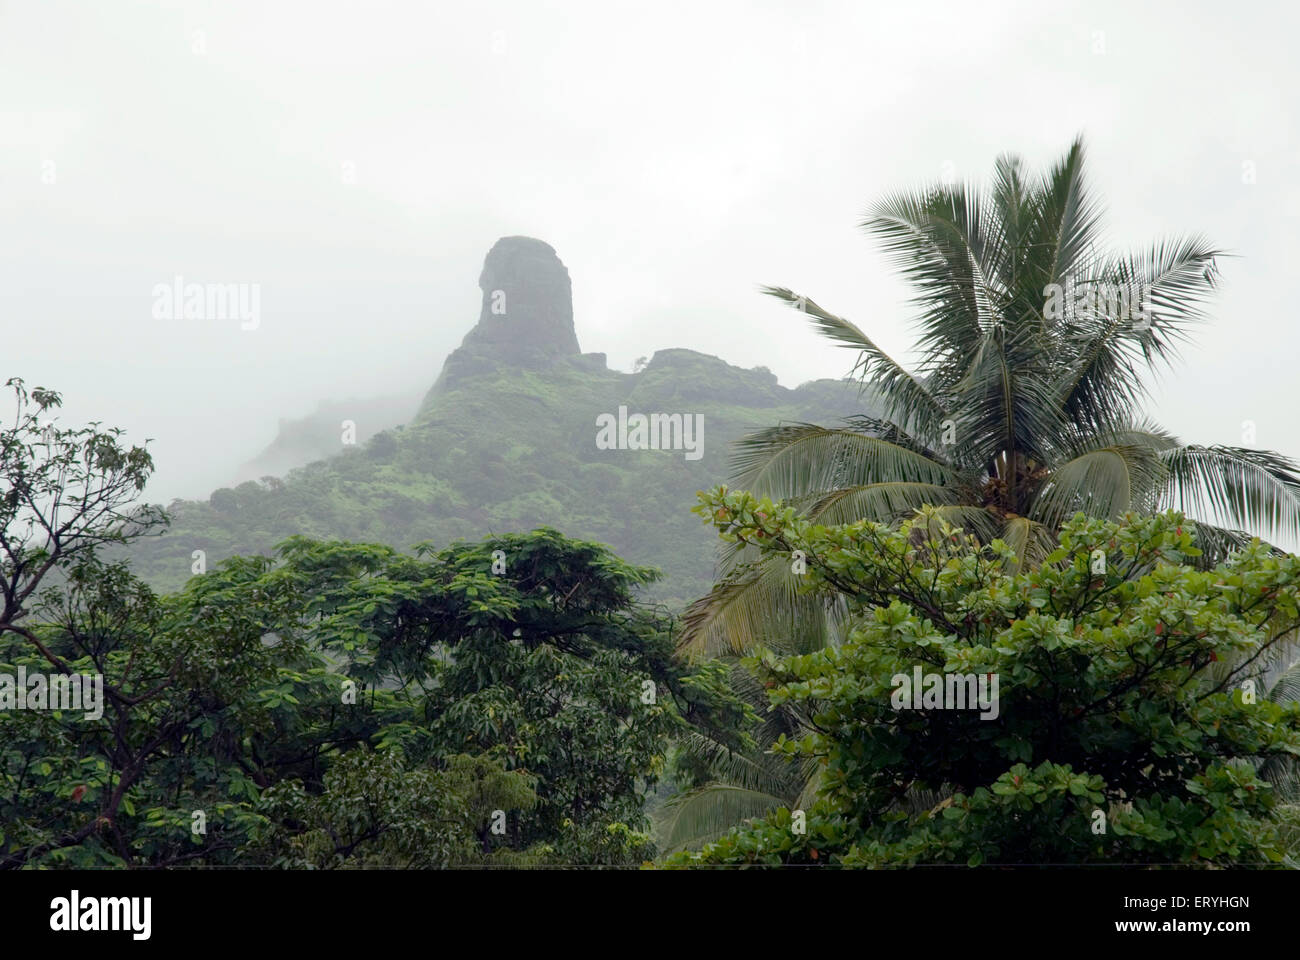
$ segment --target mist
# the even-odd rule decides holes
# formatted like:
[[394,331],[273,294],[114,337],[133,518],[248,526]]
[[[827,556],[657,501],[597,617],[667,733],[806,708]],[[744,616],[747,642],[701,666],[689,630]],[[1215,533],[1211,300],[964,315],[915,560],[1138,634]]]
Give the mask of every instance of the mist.
[[[1014,151],[1039,168],[1081,133],[1117,250],[1171,234],[1202,233],[1228,252],[1220,297],[1175,374],[1156,384],[1150,411],[1184,440],[1237,444],[1250,420],[1261,448],[1300,452],[1290,377],[1278,374],[1300,346],[1292,316],[1293,231],[1285,222],[1300,211],[1292,9],[1273,9],[1268,31],[1236,9],[1199,3],[1069,5],[932,3],[887,10],[860,3],[567,4],[263,3],[109,4],[8,2],[0,10],[0,203],[6,219],[0,268],[6,374],[64,391],[64,422],[99,420],[151,441],[158,469],[145,495],[154,502],[209,495],[274,438],[279,418],[307,416],[322,402],[421,394],[475,321],[482,256],[499,236],[532,235],[553,245],[573,276],[575,325],[581,344],[623,370],[658,349],[684,347],[773,371],[784,386],[848,373],[853,356],[826,343],[786,308],[757,292],[760,284],[786,285],[851,319],[901,358],[912,343],[907,289],[858,222],[866,205],[889,192],[944,177],[982,182],[999,153]],[[179,276],[197,283],[258,285],[261,321],[158,319],[152,291]]]

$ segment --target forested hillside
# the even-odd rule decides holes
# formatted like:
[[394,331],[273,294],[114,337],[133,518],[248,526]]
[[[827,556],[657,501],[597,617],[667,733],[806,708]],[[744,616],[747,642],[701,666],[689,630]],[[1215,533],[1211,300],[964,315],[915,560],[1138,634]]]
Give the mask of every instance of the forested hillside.
[[[708,591],[714,568],[714,542],[688,510],[696,492],[726,480],[732,443],[746,434],[784,420],[828,423],[863,409],[858,385],[824,379],[787,390],[765,369],[745,370],[685,348],[658,351],[636,374],[609,370],[603,355],[577,353],[567,272],[548,245],[528,238],[505,238],[492,249],[480,282],[485,297],[480,318],[407,424],[364,439],[365,417],[350,417],[338,405],[337,455],[290,470],[286,476],[215,490],[207,502],[179,501],[168,508],[174,522],[166,533],[132,546],[133,567],[158,588],[175,589],[191,575],[194,551],[202,549],[207,566],[229,556],[266,552],[290,535],[386,542],[402,549],[427,539],[438,544],[549,525],[573,536],[607,543],[630,562],[658,567],[666,574],[654,596],[679,605]],[[617,417],[621,405],[631,415],[678,414],[703,420],[698,455],[683,449],[599,449],[597,417]],[[355,422],[359,442],[347,445],[345,419]],[[293,454],[272,448],[259,458],[266,463]]]

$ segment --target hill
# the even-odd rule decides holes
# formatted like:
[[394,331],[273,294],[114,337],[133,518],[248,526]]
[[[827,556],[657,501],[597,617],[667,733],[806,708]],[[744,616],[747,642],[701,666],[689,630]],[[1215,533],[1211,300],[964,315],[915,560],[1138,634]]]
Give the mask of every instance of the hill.
[[380,541],[404,548],[426,539],[439,544],[550,525],[570,536],[606,542],[628,561],[660,567],[666,575],[654,596],[669,603],[684,603],[706,591],[713,575],[716,540],[691,512],[696,492],[726,479],[731,444],[748,432],[783,421],[831,422],[863,408],[856,385],[828,379],[786,389],[765,368],[746,370],[686,348],[661,350],[636,374],[607,369],[604,354],[581,354],[574,326],[569,273],[549,245],[531,238],[511,237],[498,241],[487,256],[480,282],[484,298],[479,321],[447,360],[436,382],[406,424],[350,439],[334,405],[305,421],[282,425],[281,436],[258,460],[273,465],[334,445],[335,455],[291,469],[283,479],[270,477],[215,491],[207,502],[177,501],[168,508],[174,523],[164,535],[139,543],[131,550],[137,570],[159,588],[173,589],[191,575],[192,551],[204,550],[208,566],[229,555],[265,552],[290,534]]

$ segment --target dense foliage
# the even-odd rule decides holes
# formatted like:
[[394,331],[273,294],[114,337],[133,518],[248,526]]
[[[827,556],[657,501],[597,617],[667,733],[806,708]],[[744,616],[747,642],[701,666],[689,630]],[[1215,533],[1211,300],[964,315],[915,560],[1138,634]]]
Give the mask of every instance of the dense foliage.
[[[934,863],[1169,863],[1258,864],[1283,860],[1275,789],[1263,775],[1300,752],[1300,704],[1274,702],[1263,695],[1263,675],[1300,621],[1300,560],[1256,543],[1208,571],[1194,569],[1196,529],[1176,512],[1112,522],[1076,516],[1061,530],[1059,546],[1035,569],[1020,572],[1015,552],[999,539],[983,547],[929,509],[896,527],[869,521],[822,526],[745,492],[718,490],[702,496],[702,511],[727,540],[753,544],[765,555],[802,570],[806,592],[850,598],[850,632],[844,645],[782,659],[766,651],[747,662],[767,688],[772,708],[793,707],[802,722],[797,736],[779,738],[775,752],[792,759],[814,760],[822,769],[817,802],[806,811],[779,810],[674,863],[759,864],[806,863],[876,866]],[[916,710],[893,694],[917,666],[940,676],[997,677],[998,710],[992,716],[936,701]]]
[[[29,709],[0,712],[0,773],[4,863],[229,863],[438,865],[496,861],[516,855],[553,863],[637,863],[653,853],[645,829],[645,789],[662,770],[665,739],[676,716],[670,690],[680,679],[665,670],[669,640],[652,612],[632,609],[628,588],[649,576],[596,547],[542,531],[407,557],[381,546],[295,540],[276,558],[236,558],[193,580],[180,594],[160,598],[118,565],[87,558],[68,568],[66,585],[47,591],[24,627],[0,640],[0,669],[102,674],[108,694],[102,719]],[[507,572],[493,575],[494,550],[506,558]],[[198,811],[206,832],[193,832]]]
[[271,556],[235,557],[193,577],[174,595],[158,596],[121,561],[103,561],[97,548],[145,534],[158,517],[128,508],[153,466],[145,450],[119,446],[115,432],[58,430],[39,420],[59,397],[18,387],[20,418],[0,436],[7,495],[1,570],[0,676],[102,676],[103,701],[64,710],[44,701],[0,711],[0,866],[199,863],[334,866],[518,863],[626,864],[653,856],[645,808],[648,791],[664,770],[668,735],[687,718],[720,717],[707,677],[692,678],[672,659],[671,622],[633,596],[655,573],[622,562],[605,548],[544,529],[403,554],[387,546],[291,538]]

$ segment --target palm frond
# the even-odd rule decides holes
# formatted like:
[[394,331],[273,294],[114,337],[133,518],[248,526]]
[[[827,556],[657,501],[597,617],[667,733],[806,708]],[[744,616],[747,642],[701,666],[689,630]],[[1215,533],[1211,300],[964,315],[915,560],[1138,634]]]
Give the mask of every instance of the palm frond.
[[1196,546],[1202,551],[1202,555],[1194,561],[1198,569],[1211,569],[1219,563],[1225,561],[1231,554],[1248,547],[1255,538],[1250,534],[1211,523],[1201,519],[1193,519]]
[[798,766],[782,758],[766,752],[751,753],[732,749],[697,730],[690,730],[678,740],[677,748],[692,761],[697,762],[710,772],[713,780],[752,791],[787,797],[799,790],[803,781]]
[[678,795],[665,802],[657,812],[654,823],[654,834],[661,854],[669,854],[688,849],[694,849],[717,839],[746,819],[760,817],[789,802],[781,797],[725,783],[710,783]]
[[1161,506],[1179,509],[1195,519],[1230,526],[1273,542],[1300,536],[1300,476],[1296,462],[1274,452],[1222,445],[1208,446],[1188,445],[1158,453],[1168,472],[1166,483],[1160,494]]
[[1112,444],[1083,452],[1065,463],[1055,466],[1032,503],[1030,513],[1039,522],[1056,529],[1077,512],[1104,519],[1117,519],[1131,508],[1135,497],[1156,486],[1164,472],[1157,454],[1147,446]]
[[1267,693],[1267,699],[1275,703],[1286,704],[1300,702],[1300,660],[1286,669],[1273,683]]
[[1144,375],[1176,360],[1178,345],[1188,339],[1188,326],[1205,318],[1204,305],[1216,287],[1216,258],[1223,255],[1196,236],[1163,241],[1142,255],[1112,259],[1098,269],[1098,276],[1081,278],[1086,282],[1103,284],[1111,288],[1134,291],[1145,317],[1135,315],[1132,299],[1128,316],[1122,311],[1105,311],[1074,324],[1067,339],[1069,353],[1077,354],[1077,359],[1058,376],[1056,390],[1063,411],[1069,419],[1103,430],[1126,418],[1133,405],[1148,395]]
[[[1300,764],[1294,756],[1272,756],[1260,764],[1259,775],[1273,785],[1283,803],[1294,804],[1300,803]],[[1287,705],[1300,702],[1300,662],[1295,662],[1285,669],[1268,690],[1267,699],[1278,704]],[[1295,823],[1300,824],[1300,818]]]
[[989,543],[999,536],[1004,523],[991,511],[986,507],[972,504],[956,504],[954,505],[936,505],[934,512],[935,519],[963,529],[974,535],[980,543]]
[[886,415],[902,424],[906,429],[931,428],[947,419],[947,412],[922,382],[891,357],[854,324],[825,310],[813,301],[782,287],[763,287],[764,293],[789,303],[808,316],[823,335],[859,353],[853,372],[865,383],[869,381],[886,407]]
[[743,654],[762,646],[781,652],[800,652],[822,646],[829,642],[844,615],[842,602],[828,603],[826,599],[799,591],[801,580],[784,557],[772,556],[737,568],[714,585],[709,594],[691,604],[683,615],[677,651],[690,659],[728,654]]
[[893,258],[917,291],[914,302],[920,309],[920,332],[918,343],[923,353],[922,366],[928,369],[942,363],[943,358],[969,354],[971,348],[992,324],[1000,321],[1008,295],[1002,280],[1001,258],[1007,250],[1001,222],[989,212],[978,191],[964,186],[931,188],[887,196],[870,210],[861,225],[882,240],[886,254]]
[[879,483],[842,487],[818,498],[808,512],[808,518],[824,524],[852,523],[864,519],[886,522],[913,512],[924,505],[956,505],[964,492],[958,487],[902,481],[891,481]]
[[1014,449],[1038,460],[1046,459],[1048,439],[1062,435],[1070,430],[1053,398],[1051,386],[1041,372],[1040,352],[1032,345],[1032,333],[999,325],[992,329],[973,355],[963,379],[955,388],[960,392],[965,434],[961,439],[963,449],[970,460],[986,461],[1002,450]]
[[1026,517],[1014,516],[1007,519],[999,537],[1015,554],[1017,567],[1022,568],[1027,564],[1041,563],[1056,545],[1053,529]]
[[757,494],[779,499],[807,497],[845,485],[892,481],[955,485],[962,483],[962,475],[941,462],[899,444],[853,430],[798,423],[780,425],[741,439],[733,453],[731,481]]
[[1029,280],[1038,292],[1049,283],[1061,283],[1069,276],[1090,266],[1101,216],[1101,206],[1088,189],[1084,178],[1085,150],[1081,138],[1076,138],[1065,156],[1045,174],[1037,190],[1034,206],[1030,263],[1040,268]]

